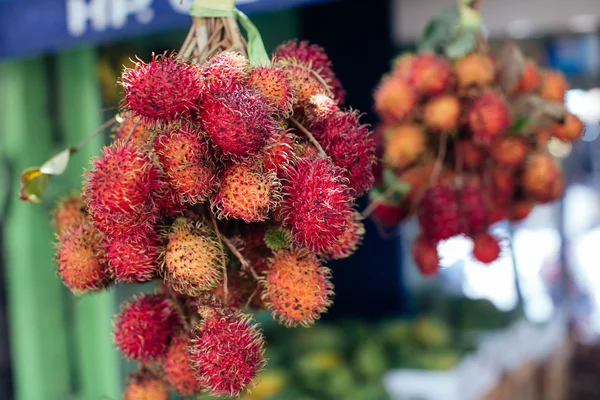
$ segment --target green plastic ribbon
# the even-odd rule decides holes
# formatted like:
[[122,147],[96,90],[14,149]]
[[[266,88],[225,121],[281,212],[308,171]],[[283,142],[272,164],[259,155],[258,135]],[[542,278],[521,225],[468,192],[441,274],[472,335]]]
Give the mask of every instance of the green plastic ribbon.
[[254,65],[268,66],[270,62],[270,58],[265,48],[262,38],[258,29],[247,16],[235,7],[235,0],[195,0],[192,6],[190,14],[194,17],[207,18],[216,18],[231,17],[236,19],[246,32],[248,46],[247,48],[249,61]]

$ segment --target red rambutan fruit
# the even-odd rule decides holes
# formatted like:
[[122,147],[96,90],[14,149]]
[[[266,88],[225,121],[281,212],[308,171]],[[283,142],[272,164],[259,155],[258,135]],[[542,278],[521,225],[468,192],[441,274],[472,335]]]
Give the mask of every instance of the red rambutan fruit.
[[83,198],[79,195],[71,194],[59,200],[52,212],[52,220],[56,233],[59,235],[65,230],[75,225],[80,224],[85,220],[86,216],[85,204]]
[[482,151],[473,141],[466,139],[456,141],[454,149],[454,159],[457,166],[461,164],[463,168],[467,170],[478,170],[483,164],[484,155]]
[[239,164],[232,164],[225,169],[220,177],[220,183],[212,204],[213,210],[219,219],[228,218],[242,219],[245,223],[265,221],[268,217],[269,211],[273,210],[280,200],[281,183],[273,172],[265,172],[259,163],[241,163]]
[[475,141],[482,144],[490,144],[493,138],[506,132],[510,125],[510,117],[508,109],[503,99],[492,91],[489,91],[476,98],[468,112],[468,125],[473,135]]
[[495,69],[492,60],[487,56],[477,53],[472,53],[456,61],[454,65],[454,72],[459,89],[467,89],[471,87],[483,88],[489,85],[495,80]]
[[221,242],[217,237],[214,231],[203,223],[193,223],[181,218],[174,222],[167,236],[168,241],[166,246],[162,268],[165,282],[173,289],[190,296],[197,296],[202,292],[214,288],[222,277],[223,266],[226,262],[226,256]]
[[297,250],[281,250],[276,252],[274,256],[270,261],[270,268],[264,280],[265,289],[263,293],[263,298],[267,304],[268,309],[273,310],[273,317],[280,323],[288,327],[301,325],[307,327],[313,324],[327,309],[331,303],[331,298],[333,294],[333,286],[330,281],[330,271],[325,267],[321,266],[318,258],[307,251]]
[[584,131],[584,125],[582,121],[576,116],[574,114],[568,113],[563,123],[561,124],[554,124],[551,128],[551,135],[556,138],[563,141],[570,142],[574,142],[580,139]]
[[137,232],[135,231],[130,234],[125,234],[109,237],[106,254],[110,274],[116,282],[144,282],[150,280],[156,275],[158,268],[158,258],[161,250],[161,246],[157,235],[153,232]]
[[113,137],[114,141],[125,141],[129,136],[129,140],[139,146],[146,144],[152,134],[152,129],[143,122],[141,117],[135,115],[131,112],[126,112],[117,117],[118,125],[115,126],[114,131],[115,133]]
[[410,203],[420,200],[420,197],[429,184],[429,181],[434,169],[434,161],[428,160],[425,162],[414,166],[396,175],[398,179],[409,186],[408,192],[404,194],[404,199]]
[[120,82],[124,90],[123,104],[126,110],[130,110],[141,117],[143,122],[148,125],[160,123],[168,123],[181,117],[186,118],[191,116],[191,112],[196,108],[196,104],[202,93],[202,89],[197,68],[178,60],[173,56],[153,56],[151,63],[137,62],[134,68],[124,68]]
[[159,187],[159,171],[147,154],[143,152],[131,143],[117,142],[103,149],[103,157],[93,160],[93,169],[85,172],[84,196],[90,216],[100,230],[109,235],[127,232],[134,228],[149,230],[158,217],[158,210],[152,199],[152,192]]
[[201,324],[195,329],[194,336],[188,349],[193,367],[197,372],[201,385],[209,391],[211,395],[232,397],[237,396],[244,390],[249,388],[266,363],[264,355],[264,338],[257,325],[253,324],[250,317],[241,315],[221,315],[217,314],[203,320]]
[[262,150],[271,136],[280,130],[279,125],[273,116],[275,110],[264,96],[255,90],[242,86],[234,86],[224,91],[203,97],[198,114],[203,129],[208,135],[211,141],[226,155],[236,158],[244,158],[256,155]]
[[179,127],[175,127],[162,132],[155,141],[154,150],[160,160],[166,181],[174,193],[179,198],[179,202],[191,205],[205,201],[213,192],[217,184],[217,167],[209,144],[200,131],[190,125],[184,125]]
[[380,223],[383,227],[388,228],[393,227],[397,225],[408,216],[409,208],[404,204],[397,204],[389,202],[382,201],[378,201],[378,203],[373,210],[373,214],[372,214],[376,221]]
[[418,219],[421,226],[422,233],[425,238],[433,243],[441,241],[463,233],[461,228],[459,208],[457,202],[456,193],[452,185],[440,180],[425,190],[417,210]]
[[529,201],[519,201],[514,203],[509,211],[507,216],[509,221],[516,222],[522,221],[528,217],[534,207],[534,203]]
[[516,189],[515,178],[513,172],[500,168],[493,168],[490,173],[490,191],[497,205],[504,206],[508,204],[512,199]]
[[128,359],[143,362],[161,359],[165,356],[169,343],[180,327],[181,321],[175,306],[165,296],[157,294],[145,294],[136,296],[131,300],[123,305],[119,314],[115,317],[114,324],[113,339],[120,352]]
[[498,241],[495,237],[488,233],[482,233],[477,235],[473,239],[473,249],[472,253],[475,259],[485,264],[488,264],[498,259],[501,250],[500,245]]
[[164,378],[177,394],[184,397],[190,397],[201,394],[202,388],[196,375],[196,371],[192,367],[191,358],[187,350],[191,340],[190,336],[186,333],[181,332],[171,342],[168,348],[163,362]]
[[245,82],[250,70],[249,62],[242,54],[230,51],[223,51],[213,56],[199,68],[199,74],[201,78],[202,85],[206,91],[211,93],[211,96],[215,92],[226,90],[233,84],[241,84]]
[[383,156],[383,162],[390,167],[401,170],[417,161],[423,154],[426,148],[426,135],[421,125],[414,124],[391,125],[384,133],[384,140],[385,144]]
[[337,239],[347,228],[347,223],[353,212],[350,202],[350,197],[343,178],[343,173],[340,169],[329,164],[327,160],[323,158],[312,159],[301,159],[289,171],[283,186],[284,197],[282,203],[283,207],[281,211],[285,225],[291,230],[295,241],[299,246],[306,247],[317,253],[323,252],[332,247]]
[[516,137],[499,137],[494,140],[490,149],[491,157],[499,164],[505,167],[512,168],[519,166],[523,161],[529,149],[527,144],[523,139]]
[[491,204],[488,208],[488,222],[490,226],[496,223],[504,220],[507,218],[507,214],[505,209],[498,206],[499,205]]
[[294,150],[295,141],[293,136],[290,132],[282,131],[277,133],[276,133],[270,138],[262,152],[263,166],[265,171],[273,172],[280,178],[283,176],[286,169],[295,159]]
[[291,59],[308,66],[319,74],[322,78],[332,89],[335,99],[340,103],[344,103],[345,92],[341,83],[332,70],[332,63],[322,47],[305,41],[291,40],[275,48],[274,56],[281,59]]
[[458,203],[462,218],[464,232],[471,235],[481,232],[487,229],[488,225],[487,211],[485,205],[482,189],[479,181],[477,177],[467,177],[464,182],[458,193]]
[[419,236],[414,241],[411,248],[412,253],[415,263],[422,275],[429,277],[437,274],[439,270],[439,258],[435,244],[431,243],[424,236]]
[[277,63],[278,67],[285,70],[294,90],[294,96],[298,105],[302,107],[306,106],[309,102],[311,97],[320,94],[329,95],[331,91],[329,87],[314,70],[307,66],[290,60],[284,60]]
[[92,291],[98,291],[108,286],[111,281],[107,270],[106,262],[103,256],[105,249],[104,238],[101,232],[87,219],[82,219],[77,223],[61,231],[56,244],[56,256],[58,267],[58,273],[64,283],[73,293],[77,295]]
[[545,202],[556,200],[562,193],[563,180],[561,168],[549,154],[544,152],[536,152],[530,154],[525,162],[521,179],[521,186],[526,194],[536,201]]
[[335,100],[325,94],[317,94],[310,97],[308,102],[304,108],[304,113],[309,123],[316,123],[325,121],[326,119],[334,116],[340,110]]
[[539,90],[540,96],[549,101],[563,103],[565,94],[569,87],[568,83],[563,74],[557,71],[545,70],[541,72],[541,84]]
[[407,118],[412,113],[415,108],[418,98],[415,92],[405,80],[395,77],[385,76],[382,80],[374,93],[375,109],[384,122],[390,123],[401,122]]
[[293,84],[289,78],[287,73],[284,69],[275,67],[254,67],[246,81],[249,86],[264,95],[279,115],[288,116],[292,111],[292,107],[295,101]]
[[[412,88],[418,93],[427,96],[434,96],[443,93],[450,85],[450,81],[452,74],[451,66],[443,59],[432,54],[422,53],[412,58],[411,62],[403,66],[406,70],[404,77]],[[396,73],[401,71],[395,69]]]
[[364,224],[362,223],[360,213],[355,212],[347,225],[348,227],[333,245],[322,255],[326,258],[331,259],[343,259],[348,257],[354,253],[360,244],[365,232]]
[[153,196],[155,204],[158,208],[161,215],[171,218],[179,215],[185,211],[188,207],[186,204],[182,203],[180,197],[168,183],[163,173],[159,180],[159,186],[157,190],[156,189]]
[[515,88],[514,92],[517,94],[527,93],[535,91],[539,87],[541,80],[540,71],[535,61],[531,60],[526,60],[523,69],[520,79]]
[[167,383],[149,371],[140,371],[130,375],[123,394],[123,400],[169,400],[169,389]]
[[453,132],[457,128],[461,111],[461,104],[457,97],[453,95],[442,95],[431,99],[423,106],[423,123],[430,129],[437,132]]
[[360,124],[359,115],[353,111],[339,112],[313,128],[313,133],[322,146],[325,152],[331,159],[334,165],[340,167],[347,181],[347,185],[353,196],[357,197],[365,193],[372,187],[374,180],[372,169],[375,159],[375,142],[367,126]]

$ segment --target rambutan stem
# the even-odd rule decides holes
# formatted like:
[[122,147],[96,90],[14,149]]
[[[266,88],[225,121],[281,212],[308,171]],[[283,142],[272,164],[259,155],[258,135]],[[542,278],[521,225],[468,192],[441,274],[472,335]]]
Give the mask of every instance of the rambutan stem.
[[133,133],[138,126],[140,122],[140,120],[136,121],[138,122],[135,122],[128,134],[127,139],[126,137],[125,144],[127,144],[130,140],[131,138]]
[[103,124],[91,134],[84,139],[76,146],[71,149],[71,154],[73,154],[79,151],[88,143],[99,134],[116,123],[117,121],[117,117],[115,116]]
[[257,285],[256,289],[255,289],[249,297],[245,304],[244,308],[248,308],[251,302],[254,298],[258,292],[260,288],[261,287]]
[[429,180],[428,186],[431,186],[438,178],[442,170],[444,160],[446,156],[447,144],[448,134],[444,133],[439,143],[438,154],[437,158],[435,162],[433,170]]
[[317,149],[320,155],[324,157],[327,157],[327,155],[319,143],[311,133],[298,121],[293,117],[290,117],[290,121],[302,132]]
[[[215,232],[222,242],[226,244],[229,249],[236,255],[242,264],[242,260],[240,258],[241,254],[237,254],[234,252],[234,248],[237,253],[237,249],[230,243],[228,239],[221,234],[216,220],[213,214],[209,212],[215,231]],[[228,280],[226,262],[224,260],[222,264],[223,272],[224,299],[224,302],[227,307],[228,304]]]

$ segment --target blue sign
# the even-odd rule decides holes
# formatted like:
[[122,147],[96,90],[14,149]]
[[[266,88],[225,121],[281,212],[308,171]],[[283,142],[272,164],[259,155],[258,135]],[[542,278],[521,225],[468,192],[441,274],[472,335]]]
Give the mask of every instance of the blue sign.
[[[7,0],[0,1],[0,59],[19,57],[54,51],[76,45],[87,43],[99,43],[178,28],[183,28],[190,23],[189,10],[194,0]],[[240,10],[249,14],[283,9],[306,4],[321,2],[325,0],[238,0],[236,3]]]

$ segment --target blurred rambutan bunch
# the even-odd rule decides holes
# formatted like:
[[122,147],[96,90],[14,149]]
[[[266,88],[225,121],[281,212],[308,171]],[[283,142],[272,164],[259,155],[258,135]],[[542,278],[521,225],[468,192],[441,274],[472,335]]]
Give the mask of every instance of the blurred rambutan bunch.
[[247,51],[234,18],[209,18],[205,20],[209,35],[204,39],[194,27],[179,54],[153,55],[149,62],[138,61],[122,73],[123,98],[113,140],[92,163],[85,175],[82,196],[72,196],[58,203],[55,213],[59,275],[75,294],[100,290],[115,282],[130,283],[160,281],[160,290],[138,295],[124,305],[114,321],[114,342],[125,357],[140,363],[142,369],[131,377],[125,399],[166,399],[167,388],[187,397],[206,391],[215,396],[233,397],[248,389],[265,364],[263,335],[250,314],[258,309],[271,309],[274,318],[287,326],[310,326],[325,312],[332,301],[333,288],[326,260],[349,257],[360,244],[364,229],[354,201],[370,190],[374,182],[375,142],[356,110],[342,108],[344,92],[322,47],[292,40],[278,47],[271,58]]
[[378,150],[381,162],[376,169],[376,186],[370,193],[370,205],[365,214],[372,215],[377,223],[384,227],[393,227],[413,215],[417,217],[420,233],[412,247],[415,262],[424,276],[436,275],[439,263],[437,244],[458,235],[464,235],[474,240],[473,257],[483,263],[493,262],[501,254],[498,239],[488,233],[490,225],[502,220],[518,221],[525,218],[535,204],[551,202],[559,198],[563,190],[563,178],[560,163],[550,154],[548,145],[573,142],[580,138],[584,125],[576,116],[566,112],[564,98],[568,85],[562,74],[539,67],[533,60],[526,59],[515,44],[509,42],[497,57],[490,53],[481,33],[481,23],[477,8],[479,0],[468,4],[461,3],[433,18],[421,38],[418,54],[403,54],[395,59],[392,70],[384,76],[374,93],[375,109],[382,122],[377,128]]

